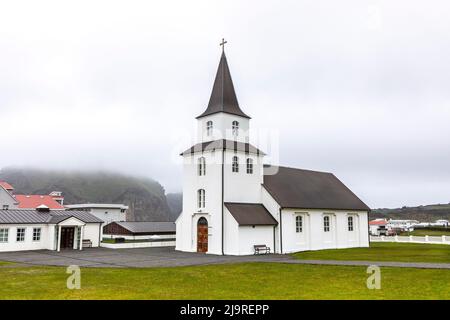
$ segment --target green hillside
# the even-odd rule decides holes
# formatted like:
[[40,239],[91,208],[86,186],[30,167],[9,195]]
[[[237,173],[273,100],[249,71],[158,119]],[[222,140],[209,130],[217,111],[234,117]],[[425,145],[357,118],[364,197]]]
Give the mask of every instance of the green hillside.
[[403,219],[412,219],[417,220],[423,222],[434,222],[435,220],[442,219],[450,220],[450,204],[432,204],[434,205],[429,205],[413,207],[406,207],[391,209],[383,208],[371,210],[373,211],[370,214],[370,218],[380,218]]
[[174,220],[166,199],[164,188],[157,182],[151,179],[134,177],[109,172],[91,171],[54,171],[18,168],[5,168],[0,171],[0,178],[8,182],[14,186],[16,194],[47,194],[53,191],[62,191],[65,198],[65,204],[90,203],[122,203],[130,206],[129,219],[139,221],[170,221]]

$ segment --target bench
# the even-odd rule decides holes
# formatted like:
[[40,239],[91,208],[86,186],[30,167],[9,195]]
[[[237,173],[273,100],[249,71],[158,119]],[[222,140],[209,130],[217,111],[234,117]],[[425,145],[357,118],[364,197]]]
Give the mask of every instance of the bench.
[[254,245],[254,254],[270,254],[271,252],[271,248],[265,245]]
[[88,239],[84,240],[83,239],[82,244],[83,248],[91,248],[92,246],[92,241]]

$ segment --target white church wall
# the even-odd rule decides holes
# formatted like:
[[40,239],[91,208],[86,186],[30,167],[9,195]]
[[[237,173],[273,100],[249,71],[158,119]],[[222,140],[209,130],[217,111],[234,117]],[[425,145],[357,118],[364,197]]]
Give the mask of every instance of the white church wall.
[[228,255],[239,255],[239,226],[235,219],[232,216],[229,211],[225,207],[224,224],[225,231],[224,236],[224,253]]
[[[197,135],[198,133],[198,141],[203,142],[217,140],[221,139],[236,140],[240,142],[248,142],[249,132],[249,119],[235,115],[224,113],[218,113],[200,118],[198,122]],[[238,121],[239,125],[239,129],[238,134],[235,138],[232,133],[232,121]],[[206,125],[208,121],[213,121],[213,130],[212,135],[208,136],[207,134]]]
[[[8,242],[0,242],[0,252],[16,251],[33,250],[37,250],[48,249],[50,244],[49,229],[48,225],[37,224],[27,225],[11,225],[7,224],[5,225],[0,225],[0,229],[8,229]],[[23,242],[17,242],[17,228],[25,228],[25,238]],[[39,241],[33,241],[33,228],[41,228],[41,237]]]
[[[278,204],[264,187],[260,187],[261,197],[261,202],[264,206],[269,212],[278,222],[279,224],[279,212],[280,208],[279,204]],[[280,230],[278,226],[275,230],[275,237],[276,241],[275,243],[274,250],[276,253],[280,253]]]
[[239,255],[249,255],[254,254],[254,245],[265,245],[271,248],[273,252],[274,238],[274,226],[239,226]]
[[[349,212],[340,210],[334,211],[291,209],[283,209],[282,213],[283,253],[288,253],[309,250],[315,250],[356,247],[369,247],[367,227],[367,212],[359,211],[355,211]],[[303,216],[303,229],[302,233],[297,233],[296,230],[295,218],[297,214]],[[354,216],[354,231],[348,231],[348,215]],[[330,217],[330,231],[324,232],[324,216]]]
[[[211,234],[208,239],[208,253],[222,254],[222,240],[221,236],[222,224],[222,194],[221,190],[222,182],[222,168],[221,164],[222,158],[222,151],[211,152],[197,153],[190,155],[184,157],[183,183],[183,206],[182,215],[177,221],[177,234],[176,247],[178,250],[195,252],[197,248],[196,238],[197,234],[197,215],[207,214],[206,218],[208,222],[209,232]],[[206,166],[206,175],[198,176],[198,159],[203,156],[205,158]],[[205,208],[198,208],[197,190],[205,189]]]
[[[225,169],[225,202],[261,203],[261,185],[263,181],[263,168],[262,157],[252,154],[247,154],[243,152],[226,151]],[[239,172],[232,172],[232,158],[237,155],[239,162]],[[247,174],[247,166],[246,162],[248,158],[253,159],[253,174]]]

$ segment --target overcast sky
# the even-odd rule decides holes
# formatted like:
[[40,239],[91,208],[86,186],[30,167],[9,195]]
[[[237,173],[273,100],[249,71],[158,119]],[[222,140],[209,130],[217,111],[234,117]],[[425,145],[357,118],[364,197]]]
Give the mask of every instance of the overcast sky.
[[283,165],[333,172],[371,207],[391,207],[432,203],[449,203],[450,197],[450,5],[447,1],[377,0],[331,1],[210,1],[12,1],[0,0],[0,167],[27,166],[62,169],[105,169],[152,177],[161,182],[168,192],[180,191],[182,175],[178,153],[190,145],[195,133],[195,117],[206,108],[220,55],[219,42],[223,36],[228,40],[226,52],[241,108],[252,117],[251,126],[279,136],[279,160]]

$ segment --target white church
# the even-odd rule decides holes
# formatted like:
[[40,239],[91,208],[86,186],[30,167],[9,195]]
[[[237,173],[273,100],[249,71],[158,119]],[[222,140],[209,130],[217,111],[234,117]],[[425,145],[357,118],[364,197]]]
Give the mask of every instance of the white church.
[[176,250],[190,252],[201,252],[218,255],[247,255],[254,254],[256,249],[270,249],[271,253],[285,254],[299,251],[338,248],[369,247],[368,222],[369,207],[364,203],[336,177],[331,173],[284,167],[264,166],[264,152],[249,143],[250,117],[240,109],[225,54],[223,50],[208,106],[204,112],[197,117],[198,125],[198,143],[182,153],[183,160],[183,210],[176,222]]

